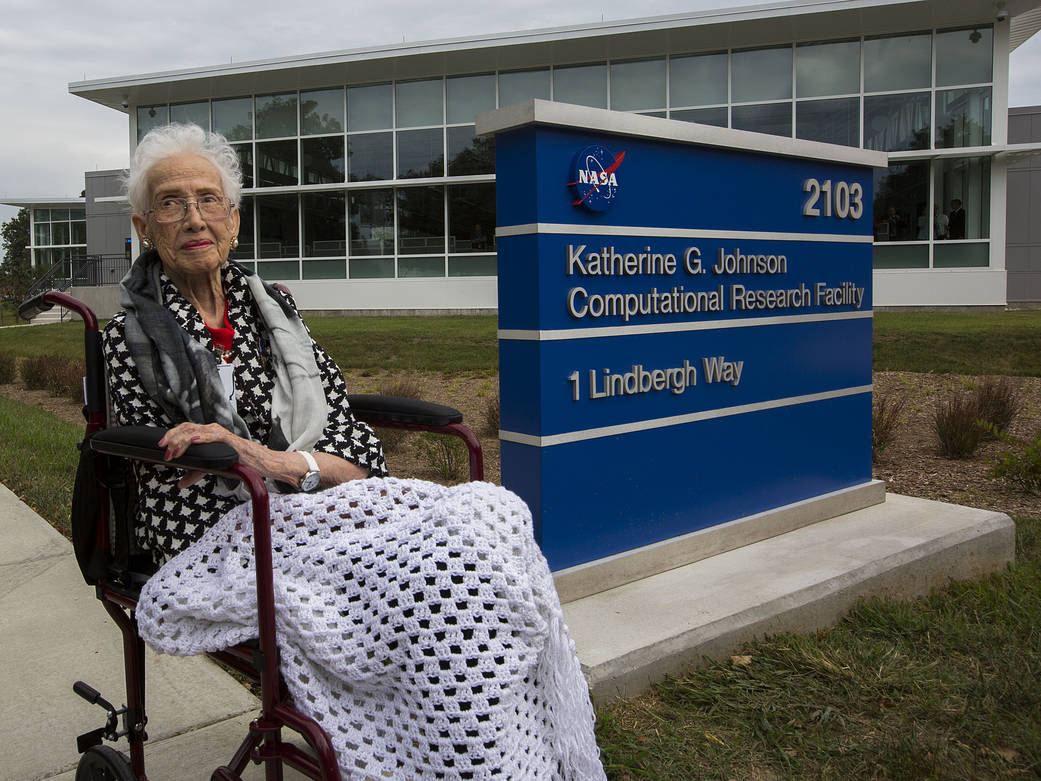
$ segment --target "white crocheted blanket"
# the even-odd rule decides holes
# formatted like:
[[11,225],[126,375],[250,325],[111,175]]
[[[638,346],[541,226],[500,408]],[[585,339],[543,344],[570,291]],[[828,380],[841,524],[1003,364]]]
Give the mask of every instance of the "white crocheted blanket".
[[[391,779],[604,779],[593,732],[593,710],[546,561],[532,538],[530,510],[515,494],[488,483],[472,483],[449,487],[415,480],[373,479],[349,482],[320,493],[272,496],[271,505],[278,640],[283,674],[296,705],[320,723],[333,742],[344,777]],[[143,639],[160,652],[187,655],[219,649],[257,635],[256,598],[250,508],[246,504],[230,512],[195,544],[171,560],[144,586],[136,614]]]

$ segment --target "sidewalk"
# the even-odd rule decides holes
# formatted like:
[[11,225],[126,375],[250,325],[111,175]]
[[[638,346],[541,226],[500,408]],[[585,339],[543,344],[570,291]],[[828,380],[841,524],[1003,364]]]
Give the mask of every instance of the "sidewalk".
[[[81,577],[70,543],[5,487],[0,484],[0,638],[0,719],[6,746],[0,766],[0,781],[31,781],[54,778],[72,781],[77,760],[76,736],[104,725],[105,712],[74,695],[72,684],[82,679],[119,707],[125,700],[120,632]],[[180,781],[209,778],[211,770],[228,760],[245,734],[246,726],[260,706],[248,691],[206,658],[177,658],[149,653],[146,664],[149,720],[148,768],[151,781]]]

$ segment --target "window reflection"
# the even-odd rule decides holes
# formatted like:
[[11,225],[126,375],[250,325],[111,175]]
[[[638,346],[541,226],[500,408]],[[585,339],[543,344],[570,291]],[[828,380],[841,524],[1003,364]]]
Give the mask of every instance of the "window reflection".
[[666,66],[664,58],[633,62],[612,63],[610,67],[611,101],[611,109],[623,111],[639,111],[663,108],[666,104]]
[[339,136],[316,138],[306,138],[301,141],[302,152],[303,184],[339,183],[344,181],[345,172],[344,163],[344,138]]
[[[350,253],[353,256],[378,255],[392,255],[394,251],[394,206],[393,191],[388,189],[353,191],[349,193]],[[390,274],[393,275],[393,263]],[[354,267],[352,262],[352,277]]]
[[495,188],[493,183],[480,184],[454,185],[448,188],[448,211],[449,241],[448,252],[453,253],[470,253],[496,251],[495,235],[496,214],[495,201]]
[[983,157],[942,159],[934,162],[934,196],[936,204],[937,221],[934,231],[936,240],[989,239],[990,207],[990,159]]
[[395,87],[395,121],[397,127],[411,127],[443,124],[443,85],[441,79],[410,82],[398,82]]
[[496,108],[496,79],[494,74],[481,75],[451,78],[446,80],[446,119],[448,123],[473,123],[477,114]]
[[992,81],[993,43],[993,30],[989,27],[978,27],[969,29],[941,32],[936,34],[936,86],[952,86],[988,82]]
[[356,134],[348,136],[349,162],[348,167],[349,181],[354,182],[380,180],[389,180],[394,178],[393,157],[393,134],[390,132]]
[[881,96],[865,96],[864,101],[864,148],[883,151],[896,151],[929,148],[930,109],[928,92],[919,93]]
[[927,212],[929,193],[929,161],[916,161],[903,164],[892,165],[885,169],[874,169],[874,238],[876,242],[909,241],[928,239],[929,217]]
[[347,92],[348,131],[358,131],[387,129],[393,126],[392,88],[390,84],[380,84],[358,87],[349,87]]
[[600,108],[607,108],[607,72],[604,64],[586,66],[555,68],[553,72],[553,101]]
[[137,136],[139,142],[148,131],[154,128],[169,123],[169,118],[168,109],[166,105],[160,105],[156,106],[142,106],[137,108]]
[[828,143],[859,147],[860,125],[860,102],[858,98],[838,98],[839,99],[799,101],[796,106],[796,133],[798,138]]
[[674,106],[702,106],[728,103],[728,55],[724,53],[685,57],[675,57],[670,59],[670,104]]
[[991,144],[991,87],[986,87],[940,91],[936,92],[936,146],[944,148],[987,145]]
[[792,107],[790,102],[768,104],[732,106],[732,128],[790,137],[792,134]]
[[183,124],[194,124],[205,130],[210,130],[210,107],[208,101],[183,104],[175,104],[170,106],[170,121]]
[[494,136],[475,136],[475,126],[448,127],[448,175],[456,176],[494,173]]
[[860,89],[860,41],[856,41],[803,45],[796,47],[796,73],[797,95],[801,97],[813,97],[859,93]]
[[672,110],[669,114],[670,118],[686,121],[721,127],[728,127],[728,110],[726,106],[715,107],[696,109]]
[[864,43],[864,92],[870,92],[923,88],[931,86],[932,54],[932,36],[927,34],[866,39]]
[[260,96],[256,97],[256,130],[257,138],[269,138],[291,136],[297,135],[297,97],[296,92],[276,95]]
[[731,57],[732,102],[764,101],[788,98],[792,97],[792,49],[788,47],[734,52]]
[[251,143],[245,144],[232,145],[238,155],[244,187],[254,187],[253,147]]
[[299,184],[297,156],[297,140],[286,140],[283,141],[256,143],[257,165],[257,187],[294,185]]
[[288,258],[299,257],[299,249],[298,196],[294,194],[256,196],[255,203],[258,227],[259,252],[258,258]]
[[499,106],[507,106],[528,101],[533,98],[549,100],[551,95],[550,72],[546,69],[499,73]]
[[441,176],[444,171],[443,131],[440,127],[431,129],[400,131],[396,132],[398,164],[397,162],[397,173],[399,178],[415,178]]
[[230,141],[249,140],[253,138],[253,101],[251,97],[243,97],[212,101],[212,108],[213,130],[222,134]]
[[444,212],[444,188],[440,186],[429,187],[402,187],[397,192],[398,222],[398,254],[445,253]]
[[302,195],[302,202],[304,229],[304,255],[310,257],[346,256],[346,239],[345,194],[340,193],[306,193]]
[[253,198],[245,195],[238,206],[240,218],[240,223],[238,236],[239,240],[239,246],[231,252],[229,257],[235,261],[251,260],[255,258],[254,227],[254,209]]
[[302,92],[300,98],[301,134],[306,135],[334,133],[342,133],[344,129],[344,89],[339,89]]

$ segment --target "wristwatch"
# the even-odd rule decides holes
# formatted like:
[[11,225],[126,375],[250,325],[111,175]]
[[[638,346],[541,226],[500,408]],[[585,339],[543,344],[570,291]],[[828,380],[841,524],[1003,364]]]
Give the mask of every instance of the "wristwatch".
[[308,465],[308,470],[301,479],[299,487],[302,492],[313,492],[318,488],[320,481],[320,469],[315,459],[311,453],[306,451],[296,451],[304,457]]

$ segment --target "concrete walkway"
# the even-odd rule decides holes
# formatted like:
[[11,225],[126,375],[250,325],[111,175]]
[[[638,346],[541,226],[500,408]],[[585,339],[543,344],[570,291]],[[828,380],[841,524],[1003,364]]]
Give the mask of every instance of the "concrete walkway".
[[[835,621],[860,597],[881,593],[910,597],[957,578],[978,577],[1006,566],[1014,554],[1014,525],[1003,514],[890,495],[886,502],[565,604],[565,614],[597,702],[628,695],[706,655],[723,656],[747,639],[770,632],[811,630]],[[119,631],[82,580],[69,543],[7,489],[0,484],[0,698],[0,722],[7,748],[0,766],[0,781],[32,781],[55,778],[73,781],[77,758],[75,736],[104,725],[104,711],[77,698],[70,689],[77,678],[89,683],[117,706],[125,701]],[[207,659],[148,655],[149,740],[145,751],[151,781],[208,779],[212,770],[230,759],[258,705],[254,697]],[[250,779],[263,779],[262,768],[251,768]]]

